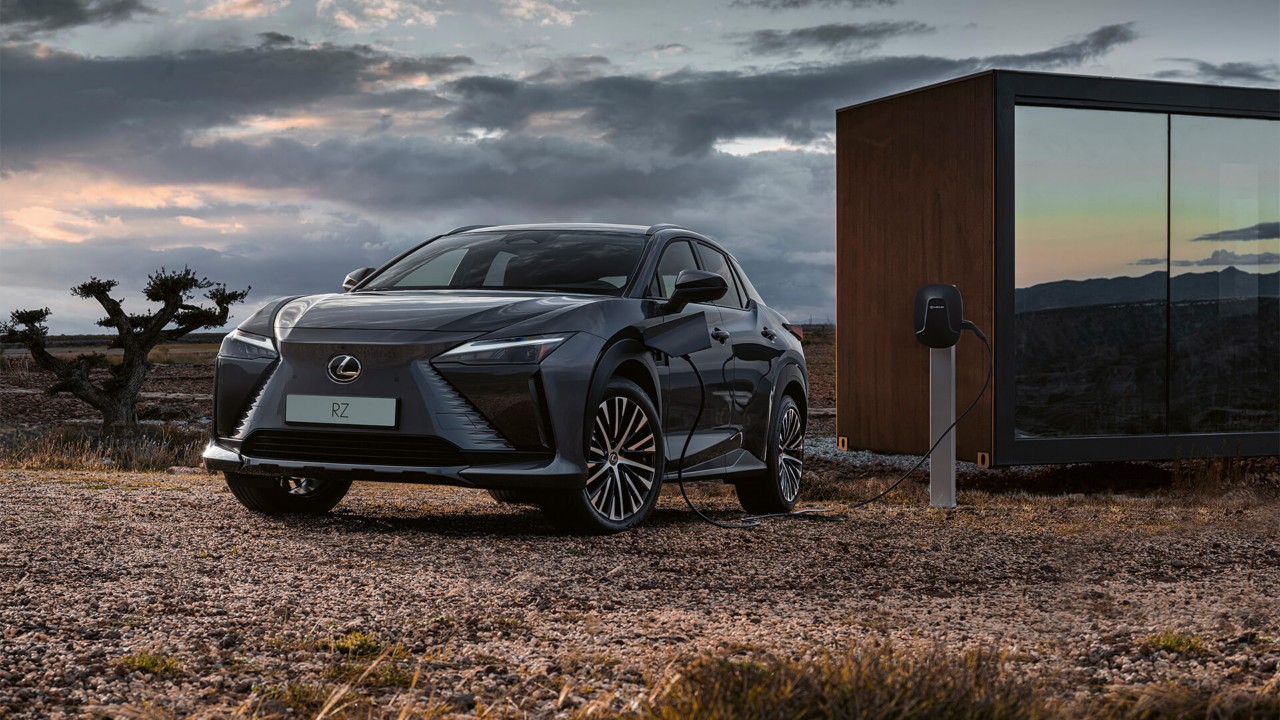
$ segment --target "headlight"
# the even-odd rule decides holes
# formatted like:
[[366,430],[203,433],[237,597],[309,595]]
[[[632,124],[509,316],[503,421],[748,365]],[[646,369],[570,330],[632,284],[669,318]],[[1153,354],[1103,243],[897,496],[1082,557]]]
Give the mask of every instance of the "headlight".
[[439,355],[439,359],[459,362],[465,364],[539,364],[569,337],[571,334],[533,336],[474,341],[466,343]]
[[276,313],[274,324],[275,334],[278,339],[282,330],[292,328],[311,305],[312,301],[308,299],[297,299],[286,304]]
[[271,339],[241,331],[237,329],[225,336],[219,350],[219,356],[246,359],[274,359],[279,356]]

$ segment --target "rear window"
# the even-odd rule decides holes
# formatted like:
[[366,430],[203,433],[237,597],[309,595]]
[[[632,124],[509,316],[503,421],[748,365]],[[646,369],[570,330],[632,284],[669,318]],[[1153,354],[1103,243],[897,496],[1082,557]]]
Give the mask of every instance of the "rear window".
[[534,290],[620,295],[634,274],[646,242],[645,236],[639,234],[548,230],[523,230],[503,233],[469,233],[440,238],[417,249],[377,275],[363,289],[489,289]]

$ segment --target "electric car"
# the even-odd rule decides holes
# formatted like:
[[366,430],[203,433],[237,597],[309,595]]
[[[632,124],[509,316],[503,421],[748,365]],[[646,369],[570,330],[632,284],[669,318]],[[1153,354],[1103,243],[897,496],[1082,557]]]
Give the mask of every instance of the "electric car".
[[765,304],[735,259],[711,239],[674,225],[541,224],[463,227],[416,246],[378,269],[363,268],[348,275],[340,292],[271,301],[225,337],[217,358],[211,440],[204,454],[207,468],[222,472],[233,495],[248,509],[266,514],[323,513],[333,509],[355,480],[447,484],[488,490],[500,502],[537,504],[552,522],[574,533],[613,533],[637,526],[652,512],[664,480],[721,479],[734,485],[744,510],[758,514],[790,511],[801,489],[808,378],[799,329]]

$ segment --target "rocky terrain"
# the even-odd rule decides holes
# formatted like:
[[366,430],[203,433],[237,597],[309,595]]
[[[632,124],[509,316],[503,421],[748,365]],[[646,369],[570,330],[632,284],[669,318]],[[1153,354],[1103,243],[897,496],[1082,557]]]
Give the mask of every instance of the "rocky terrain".
[[[1067,700],[1167,683],[1218,690],[1275,688],[1280,650],[1280,504],[1241,490],[1221,498],[1113,495],[1037,497],[969,491],[954,511],[929,510],[921,487],[910,486],[886,503],[846,512],[829,484],[839,468],[819,462],[812,487],[835,512],[819,517],[774,520],[750,531],[725,531],[701,523],[669,492],[648,524],[636,531],[602,539],[556,536],[533,509],[498,504],[475,490],[359,484],[332,516],[319,519],[269,519],[244,512],[216,477],[201,474],[0,471],[0,717],[78,717],[83,715],[312,717],[337,693],[349,712],[413,707],[447,716],[546,718],[627,707],[694,656],[836,652],[857,642],[943,643],[951,651],[986,646],[1006,653],[1015,670]],[[729,518],[737,506],[722,486],[703,485],[695,491],[696,502]],[[869,491],[873,480],[847,484],[853,494]]]

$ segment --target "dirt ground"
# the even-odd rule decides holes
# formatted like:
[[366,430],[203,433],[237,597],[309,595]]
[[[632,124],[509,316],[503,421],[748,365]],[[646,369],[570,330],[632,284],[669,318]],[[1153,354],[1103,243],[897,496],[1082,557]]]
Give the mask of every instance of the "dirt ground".
[[[0,717],[74,717],[91,708],[113,717],[130,710],[157,717],[207,712],[308,713],[384,648],[398,648],[353,694],[376,706],[412,696],[461,716],[559,718],[587,706],[615,709],[640,696],[689,657],[707,653],[728,657],[757,650],[799,654],[838,650],[863,639],[945,643],[949,650],[988,646],[1006,651],[1019,670],[1067,698],[1165,682],[1227,688],[1274,684],[1280,659],[1280,504],[1244,492],[1223,498],[1095,496],[1034,497],[966,492],[955,511],[929,510],[921,487],[911,486],[887,503],[819,518],[775,520],[748,531],[725,531],[701,523],[668,493],[649,523],[634,532],[599,539],[556,536],[533,508],[498,505],[476,490],[359,484],[332,516],[318,519],[268,519],[245,512],[213,476],[1,470],[0,486]],[[722,485],[696,488],[698,503],[729,518],[737,506]],[[1150,638],[1165,631],[1190,638],[1191,650],[1158,649]],[[166,664],[139,667],[138,657],[149,653]]]
[[[1263,463],[1264,485],[1177,488],[1167,469],[1148,466],[1059,469],[1017,484],[967,478],[955,511],[929,510],[924,487],[909,482],[882,502],[853,511],[844,505],[883,488],[892,471],[810,459],[802,505],[833,509],[822,516],[774,520],[749,531],[722,531],[699,522],[669,487],[652,519],[639,530],[604,539],[557,536],[533,508],[494,504],[485,493],[447,488],[358,484],[332,517],[269,519],[243,511],[216,476],[0,469],[0,718],[105,716],[174,717],[313,717],[330,697],[343,697],[357,717],[393,717],[409,703],[455,717],[572,717],[593,709],[607,716],[661,686],[696,656],[737,657],[761,651],[796,656],[839,651],[862,641],[939,644],[951,651],[988,647],[1004,653],[1017,670],[1066,700],[1174,683],[1222,691],[1280,687],[1280,492],[1280,474]],[[79,401],[37,393],[45,378],[21,360],[4,359],[0,371],[0,443],[93,416]],[[143,418],[196,427],[207,421],[213,367],[205,360],[186,358],[153,366],[141,408]],[[808,331],[812,409],[834,406],[832,333]],[[705,483],[691,490],[696,502],[728,520],[740,513],[729,489]],[[809,432],[822,435],[831,418],[814,417]]]

